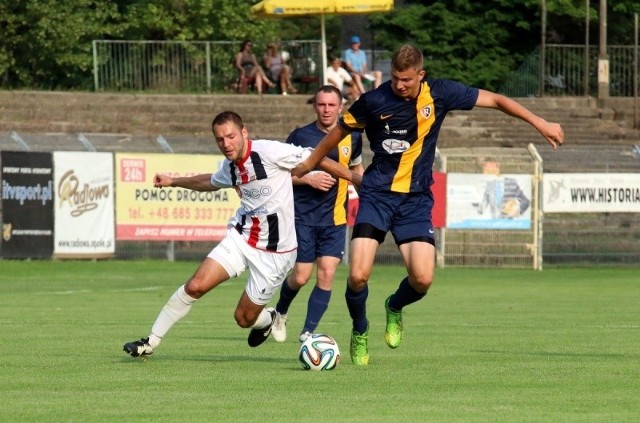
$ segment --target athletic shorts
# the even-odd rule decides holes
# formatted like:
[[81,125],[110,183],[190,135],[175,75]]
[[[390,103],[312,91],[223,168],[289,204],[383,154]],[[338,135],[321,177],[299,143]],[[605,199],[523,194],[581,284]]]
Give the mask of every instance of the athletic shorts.
[[385,234],[390,230],[397,245],[418,240],[424,240],[433,244],[435,236],[431,219],[431,213],[434,203],[431,191],[405,194],[406,193],[383,192],[368,190],[364,190],[359,193],[359,206],[352,238],[363,237],[371,237],[364,234],[358,233],[358,224],[368,224],[380,230]]
[[306,263],[312,263],[319,257],[328,256],[335,257],[342,259],[344,253],[346,233],[346,225],[330,226],[311,226],[302,224],[296,221],[296,233],[298,244],[297,258],[295,262]]
[[227,231],[227,235],[207,256],[219,263],[228,273],[232,277],[237,277],[248,267],[249,275],[245,289],[248,296],[254,304],[265,305],[270,301],[274,294],[280,287],[288,274],[293,268],[296,257],[296,251],[278,253],[257,249],[249,246],[239,233],[233,227]]

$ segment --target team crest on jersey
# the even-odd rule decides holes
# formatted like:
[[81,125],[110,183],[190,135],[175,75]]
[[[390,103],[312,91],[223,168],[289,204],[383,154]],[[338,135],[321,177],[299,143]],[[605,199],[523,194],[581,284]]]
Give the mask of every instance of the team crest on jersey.
[[432,106],[430,105],[428,106],[426,106],[421,109],[420,110],[421,115],[426,119],[427,119],[431,116],[432,112]]
[[350,153],[350,148],[349,146],[345,146],[341,148],[343,156],[348,157]]

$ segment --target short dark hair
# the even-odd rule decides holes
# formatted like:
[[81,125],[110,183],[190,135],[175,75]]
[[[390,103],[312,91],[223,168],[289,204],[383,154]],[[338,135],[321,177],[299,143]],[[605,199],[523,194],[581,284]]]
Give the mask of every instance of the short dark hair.
[[220,113],[213,119],[212,124],[212,128],[223,124],[229,122],[233,123],[240,129],[244,128],[244,124],[240,115],[235,112],[231,111],[225,111]]
[[423,70],[424,60],[421,50],[410,44],[405,44],[398,48],[393,54],[391,62],[391,69],[398,71],[404,71],[413,68],[419,71]]
[[322,92],[325,93],[333,93],[337,95],[340,102],[342,102],[342,98],[343,98],[341,91],[336,87],[332,85],[322,85],[324,86],[319,87],[315,93],[313,99],[313,104],[315,104],[316,100],[318,94]]

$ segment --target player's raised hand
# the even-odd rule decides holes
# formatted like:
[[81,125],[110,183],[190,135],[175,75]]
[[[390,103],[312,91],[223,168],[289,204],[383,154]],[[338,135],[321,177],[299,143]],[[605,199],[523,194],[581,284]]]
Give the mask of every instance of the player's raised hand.
[[157,188],[161,188],[171,186],[173,179],[170,177],[166,175],[160,174],[156,174],[154,177],[153,182],[153,186]]
[[560,124],[551,122],[547,122],[545,121],[539,129],[540,133],[545,137],[554,150],[561,146],[564,141],[564,133]]

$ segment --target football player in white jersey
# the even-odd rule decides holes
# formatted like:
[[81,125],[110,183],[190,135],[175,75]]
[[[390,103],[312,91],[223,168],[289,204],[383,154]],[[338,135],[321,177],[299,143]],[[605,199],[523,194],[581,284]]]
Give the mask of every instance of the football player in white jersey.
[[[224,188],[235,188],[241,197],[241,204],[236,213],[229,221],[227,235],[207,256],[191,278],[172,295],[159,314],[148,337],[124,344],[123,350],[134,357],[151,355],[173,325],[187,314],[195,301],[224,281],[241,274],[245,269],[249,268],[248,281],[236,308],[234,317],[239,327],[251,329],[248,339],[249,346],[255,347],[263,343],[270,333],[275,314],[275,309],[265,307],[295,263],[297,244],[295,230],[292,184],[290,170],[309,156],[310,150],[276,141],[262,140],[251,140],[240,116],[234,112],[227,111],[216,116],[211,126],[218,147],[226,159],[218,172],[211,174],[203,174],[187,177],[173,177],[158,173],[154,178],[154,187],[179,187],[199,191],[214,191]],[[335,176],[346,179],[357,185],[362,181],[360,175],[329,159],[325,159],[319,167]]]

